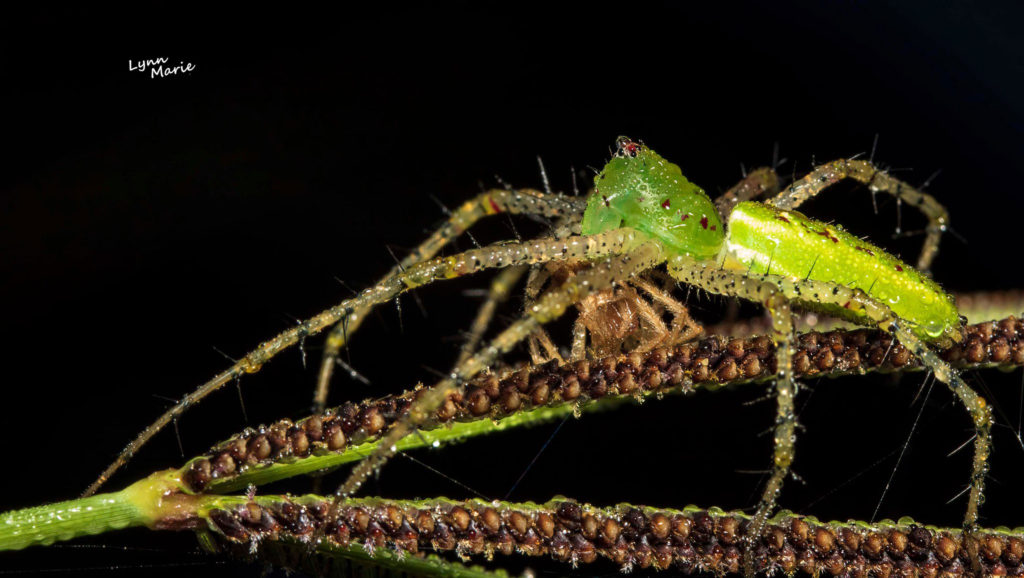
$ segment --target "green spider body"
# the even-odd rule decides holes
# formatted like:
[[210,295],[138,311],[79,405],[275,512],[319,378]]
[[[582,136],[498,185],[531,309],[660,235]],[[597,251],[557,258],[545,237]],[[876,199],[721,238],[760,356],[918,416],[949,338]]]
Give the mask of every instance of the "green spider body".
[[[713,261],[728,269],[748,271],[752,275],[770,274],[793,278],[828,282],[861,290],[891,308],[896,315],[910,324],[913,332],[926,341],[957,340],[961,321],[952,298],[930,279],[886,251],[844,231],[841,227],[815,220],[795,211],[787,211],[759,202],[742,202],[735,206],[723,228],[715,207],[703,190],[686,180],[679,168],[645,146],[622,139],[617,154],[598,175],[582,221],[582,232],[589,235],[621,227],[630,227],[660,241],[671,254]],[[855,322],[867,323],[864,311],[817,303],[811,295],[800,304]]]

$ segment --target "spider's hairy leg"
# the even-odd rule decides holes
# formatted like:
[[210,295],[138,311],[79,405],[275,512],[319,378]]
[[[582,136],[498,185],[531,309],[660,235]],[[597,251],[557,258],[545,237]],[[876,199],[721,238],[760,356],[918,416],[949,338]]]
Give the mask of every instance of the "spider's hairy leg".
[[762,196],[772,197],[778,193],[780,189],[779,178],[775,170],[769,167],[762,167],[756,169],[748,174],[738,183],[714,200],[715,206],[721,218],[726,219],[736,204],[746,201],[755,200]]
[[[789,299],[776,280],[769,277],[751,277],[739,272],[720,269],[712,263],[698,262],[682,257],[669,260],[668,271],[678,280],[701,288],[711,293],[736,297],[764,304],[772,319],[773,339],[776,345],[775,395],[777,404],[774,435],[773,464],[770,476],[761,497],[748,534],[750,541],[759,539],[776,502],[795,456],[796,420],[794,400],[797,392],[792,367],[794,329]],[[753,548],[748,548],[744,556],[744,572],[748,578],[755,574]]]
[[126,463],[145,443],[188,408],[236,377],[257,371],[265,363],[280,352],[307,336],[315,335],[357,310],[367,309],[390,300],[407,290],[441,280],[463,276],[486,269],[525,265],[560,259],[595,259],[624,252],[642,240],[642,234],[629,229],[620,229],[597,234],[559,239],[541,239],[524,242],[501,243],[467,251],[460,254],[419,263],[394,276],[386,278],[376,285],[341,303],[264,342],[230,368],[185,396],[181,401],[169,409],[131,441],[86,491],[85,496],[91,495],[118,469]]
[[645,278],[637,278],[630,282],[645,292],[657,303],[664,307],[672,316],[672,328],[670,337],[673,344],[692,340],[700,336],[704,331],[702,325],[691,316],[687,307],[667,292]]
[[861,160],[843,160],[830,162],[819,166],[772,199],[767,202],[781,209],[796,209],[807,200],[816,196],[829,187],[847,178],[855,180],[865,185],[874,193],[881,192],[892,195],[897,199],[918,208],[930,221],[925,230],[926,236],[916,267],[920,271],[927,273],[938,251],[941,235],[948,229],[949,217],[947,210],[929,194],[893,177],[870,162]]
[[[452,213],[446,222],[414,250],[391,269],[381,282],[386,282],[412,266],[433,257],[445,246],[471,227],[483,217],[504,213],[532,215],[559,219],[565,223],[579,223],[585,206],[585,199],[557,194],[548,194],[528,189],[511,190],[495,189],[480,194],[466,202]],[[332,375],[341,350],[369,313],[372,306],[355,310],[344,321],[333,328],[326,341],[313,402],[314,412],[321,412],[326,404]]]
[[470,357],[476,350],[484,333],[490,324],[498,306],[506,301],[515,285],[527,271],[528,267],[524,265],[506,269],[499,273],[492,282],[486,299],[480,307],[476,316],[473,321],[468,335],[460,350],[460,354],[455,365],[460,365]]
[[[610,230],[616,240],[612,255],[579,274],[562,285],[543,294],[539,300],[528,308],[524,316],[500,333],[485,347],[454,369],[450,376],[420,394],[409,410],[387,433],[373,452],[356,466],[337,492],[328,519],[336,513],[338,506],[344,498],[353,494],[370,475],[379,470],[396,451],[396,443],[421,425],[428,423],[453,393],[459,393],[465,381],[484,370],[501,354],[508,351],[542,325],[558,318],[570,307],[583,298],[664,262],[663,249],[657,241],[644,241],[643,235],[628,229]],[[609,254],[592,252],[584,257],[599,258]]]

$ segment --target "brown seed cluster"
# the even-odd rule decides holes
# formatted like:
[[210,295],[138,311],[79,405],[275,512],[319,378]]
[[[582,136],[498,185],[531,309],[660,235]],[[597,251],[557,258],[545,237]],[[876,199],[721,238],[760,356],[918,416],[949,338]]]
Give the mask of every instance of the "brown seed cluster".
[[[452,395],[437,411],[436,420],[441,423],[487,418],[498,419],[518,411],[567,402],[594,400],[610,396],[627,396],[698,386],[717,386],[770,378],[775,372],[774,345],[769,337],[729,338],[714,336],[668,348],[563,364],[552,363],[524,368],[501,378],[489,373],[473,380],[462,395]],[[392,425],[406,410],[421,390],[359,403],[350,403],[295,423],[286,419],[267,427],[248,430],[213,448],[208,454],[189,463],[185,478],[192,490],[201,491],[213,480],[233,476],[256,464],[268,464],[284,458],[305,456],[317,451],[340,451],[349,445],[373,438]],[[861,329],[805,333],[798,337],[793,362],[796,377],[834,376],[865,370],[895,371],[918,365],[905,346],[894,344],[890,335],[874,330]],[[1013,317],[967,327],[962,342],[942,352],[942,357],[961,369],[991,365],[1024,366],[1024,322]]]
[[329,503],[317,497],[295,499],[274,498],[209,512],[212,529],[232,544],[248,546],[282,539],[304,541],[320,535],[338,545],[360,544],[368,549],[385,548],[411,554],[423,551],[454,551],[462,557],[520,554],[531,556],[547,556],[564,563],[590,563],[602,556],[627,569],[636,567],[722,574],[741,572],[744,552],[751,547],[759,570],[791,574],[797,570],[811,575],[950,577],[971,575],[966,542],[977,546],[984,576],[1024,576],[1024,535],[982,530],[966,540],[960,530],[929,528],[912,524],[824,524],[812,519],[789,515],[777,517],[753,543],[747,540],[748,517],[717,511],[665,511],[625,506],[603,509],[562,500],[538,507],[505,503],[435,501],[411,502],[364,500],[342,506],[337,521],[323,529]]

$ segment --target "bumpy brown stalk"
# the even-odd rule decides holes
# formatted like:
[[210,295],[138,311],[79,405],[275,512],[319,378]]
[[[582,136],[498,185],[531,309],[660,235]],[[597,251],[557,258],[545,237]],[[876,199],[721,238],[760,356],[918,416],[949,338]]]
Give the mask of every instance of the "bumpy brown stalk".
[[[530,408],[606,398],[702,387],[716,387],[771,378],[774,373],[774,347],[769,337],[734,339],[714,336],[698,341],[646,352],[563,364],[552,363],[520,369],[501,378],[488,374],[474,379],[463,396],[451,397],[437,412],[438,423],[500,418]],[[203,491],[215,480],[229,479],[246,469],[326,451],[335,452],[376,438],[404,414],[419,390],[343,406],[296,422],[286,419],[267,426],[247,430],[214,447],[201,458],[189,462],[184,479],[192,490]],[[842,375],[867,371],[902,371],[919,367],[916,360],[887,334],[865,329],[802,334],[798,338],[792,364],[798,378]],[[974,369],[991,366],[1012,367],[1024,366],[1024,322],[1013,317],[966,327],[964,341],[942,352],[942,357],[960,369]]]
[[[1019,576],[1024,574],[1024,531],[980,530],[968,538],[958,529],[927,527],[906,518],[894,523],[825,522],[784,512],[771,519],[759,541],[746,541],[750,516],[713,509],[663,510],[625,505],[605,509],[558,499],[543,505],[496,502],[432,500],[414,502],[365,499],[345,502],[336,521],[324,530],[318,551],[361,544],[367,551],[381,549],[413,555],[426,551],[452,551],[461,557],[519,554],[548,557],[575,565],[606,557],[626,570],[635,567],[711,572],[719,575],[739,572],[745,548],[754,548],[754,560],[759,570],[806,573],[812,575],[950,577],[970,575],[967,546],[977,546],[985,576]],[[209,511],[209,529],[230,550],[248,557],[273,542],[307,543],[323,525],[329,502],[324,497],[308,496],[300,498],[263,497],[246,503]]]

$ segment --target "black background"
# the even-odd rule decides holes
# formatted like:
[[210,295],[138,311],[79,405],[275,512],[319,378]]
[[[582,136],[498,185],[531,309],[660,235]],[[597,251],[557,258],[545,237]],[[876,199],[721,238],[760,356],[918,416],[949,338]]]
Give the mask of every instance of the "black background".
[[[878,134],[876,157],[914,185],[943,170],[929,190],[949,208],[958,238],[947,234],[934,273],[954,292],[1022,287],[1018,240],[1024,202],[1019,190],[1024,114],[1024,49],[1017,28],[1024,11],[1015,6],[795,2],[782,5],[741,2],[719,7],[624,2],[615,4],[524,4],[496,9],[466,3],[321,12],[216,14],[181,6],[100,16],[83,8],[10,21],[1,63],[4,155],[0,175],[1,301],[4,307],[1,510],[76,496],[130,438],[174,400],[228,364],[213,347],[233,356],[350,294],[335,278],[357,289],[370,283],[411,247],[444,217],[435,199],[450,207],[500,179],[517,186],[541,186],[536,156],[542,157],[555,189],[571,191],[573,166],[583,189],[620,133],[644,140],[714,195],[738,181],[741,166],[767,165],[778,142],[786,176],[824,160],[869,152]],[[753,403],[765,389],[748,387],[663,401],[565,423],[510,498],[543,501],[559,493],[596,504],[705,505],[747,509],[757,503],[759,471],[769,465],[772,402]],[[800,399],[802,431],[795,468],[804,483],[789,482],[780,502],[788,508],[826,518],[870,518],[922,402],[913,404],[922,376],[812,382]],[[448,368],[478,301],[461,293],[487,283],[480,277],[418,290],[426,315],[406,296],[400,315],[389,305],[352,340],[351,359],[374,386],[338,379],[333,403],[396,391]],[[970,425],[945,387],[934,387],[878,517],[909,515],[928,523],[957,525],[966,499],[947,503],[967,482],[969,451],[946,455],[970,437]],[[193,537],[135,530],[0,557],[0,566],[18,574],[92,568],[97,575],[209,573],[257,576],[259,568],[196,553]],[[558,424],[413,454],[489,498],[503,497]],[[1022,376],[989,372],[970,377],[1001,409],[984,524],[1024,525],[1019,489],[1024,452],[1011,434],[1018,422]],[[242,387],[250,424],[307,413],[320,346],[310,339],[306,370],[296,350],[283,355]],[[877,217],[865,190],[844,186],[806,209],[893,249],[912,261],[921,239],[894,240],[896,204],[880,196]],[[227,390],[186,414],[179,427],[186,456],[245,426],[235,392]],[[393,497],[472,496],[466,489],[398,457],[365,492]],[[153,441],[107,488],[183,462],[172,431]],[[128,70],[127,61],[158,57],[195,64],[192,73],[163,79]],[[481,243],[515,237],[508,220],[499,218],[476,234]],[[701,298],[691,305],[712,320],[725,302]],[[544,229],[520,219],[519,234],[541,234]],[[921,227],[922,219],[904,210],[904,228]],[[303,479],[265,491],[309,489]],[[603,564],[579,572],[618,573]]]

